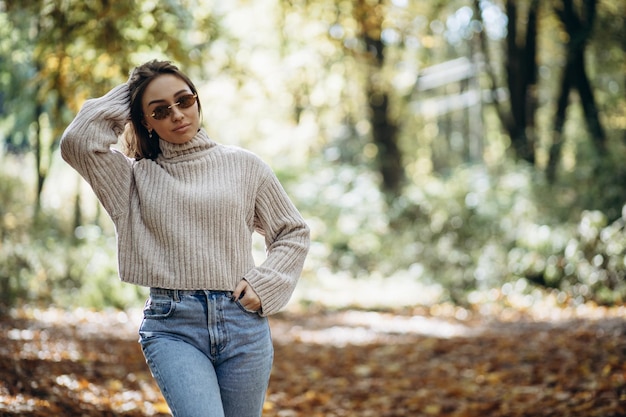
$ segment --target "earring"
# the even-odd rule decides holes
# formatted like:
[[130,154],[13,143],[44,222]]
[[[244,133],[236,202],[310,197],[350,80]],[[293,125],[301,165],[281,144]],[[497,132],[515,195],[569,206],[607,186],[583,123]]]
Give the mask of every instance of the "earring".
[[149,135],[149,138],[152,139],[152,130],[150,130],[148,131]]

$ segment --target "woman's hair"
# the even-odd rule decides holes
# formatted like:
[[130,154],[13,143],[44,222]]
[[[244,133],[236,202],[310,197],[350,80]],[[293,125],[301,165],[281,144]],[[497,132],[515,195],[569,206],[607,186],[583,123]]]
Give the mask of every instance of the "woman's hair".
[[[123,135],[123,143],[124,153],[128,156],[137,160],[145,158],[154,159],[162,152],[159,145],[159,138],[156,132],[150,133],[144,125],[144,115],[142,105],[142,101],[144,93],[148,84],[158,76],[166,74],[171,74],[176,76],[183,80],[189,87],[193,94],[197,94],[197,90],[192,81],[174,65],[168,61],[163,61],[153,60],[139,66],[132,71],[128,82],[130,93],[130,116],[132,124],[132,128],[127,126]],[[198,101],[198,111],[201,112],[200,102]]]

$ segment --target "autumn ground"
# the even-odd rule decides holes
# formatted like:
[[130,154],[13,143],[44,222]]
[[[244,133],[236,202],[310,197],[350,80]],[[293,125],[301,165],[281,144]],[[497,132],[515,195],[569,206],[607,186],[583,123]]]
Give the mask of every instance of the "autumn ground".
[[[540,314],[506,310],[481,315],[445,305],[431,308],[403,308],[396,311],[339,310],[316,308],[293,310],[271,318],[275,348],[275,365],[265,407],[266,417],[367,416],[592,416],[613,417],[626,416],[626,307],[607,309],[590,306],[544,311]],[[0,317],[0,416],[167,416],[167,408],[150,376],[136,340],[136,332],[140,311],[127,312],[20,308]]]

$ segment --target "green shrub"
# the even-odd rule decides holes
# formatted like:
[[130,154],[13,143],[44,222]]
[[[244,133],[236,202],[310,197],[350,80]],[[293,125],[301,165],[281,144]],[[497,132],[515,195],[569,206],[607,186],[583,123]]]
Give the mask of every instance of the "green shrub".
[[30,188],[18,177],[0,172],[0,198],[3,203],[0,208],[0,312],[20,303],[55,304],[59,306],[84,306],[98,308],[109,306],[122,308],[142,302],[146,294],[145,289],[121,283],[116,272],[117,264],[113,232],[105,232],[97,225],[81,226],[75,230],[60,216],[41,211],[35,220],[31,203],[35,199],[26,191]]
[[543,288],[553,288],[580,302],[590,300],[605,303],[620,303],[626,294],[624,279],[625,262],[624,217],[607,225],[607,217],[598,211],[585,211],[574,204],[563,210],[563,204],[582,201],[571,187],[562,193],[555,193],[555,187],[546,184],[533,168],[519,166],[501,167],[494,171],[478,165],[461,167],[447,178],[433,177],[425,178],[408,189],[388,207],[378,189],[375,175],[354,167],[314,167],[315,176],[303,180],[307,187],[294,190],[299,204],[312,227],[314,241],[309,258],[315,273],[322,271],[347,273],[356,278],[374,275],[392,277],[401,271],[426,285],[437,285],[443,288],[445,298],[464,305],[472,292],[506,288],[533,288],[526,286],[512,285],[521,279]]

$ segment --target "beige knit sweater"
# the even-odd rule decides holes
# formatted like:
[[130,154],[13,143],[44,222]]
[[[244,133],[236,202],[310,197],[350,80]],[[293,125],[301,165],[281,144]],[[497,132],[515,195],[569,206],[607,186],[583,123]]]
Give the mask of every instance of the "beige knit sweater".
[[[248,151],[214,143],[202,128],[190,142],[179,146],[160,140],[162,153],[156,160],[142,159],[137,161],[127,157],[112,147],[129,119],[129,90],[127,84],[121,84],[101,98],[88,100],[65,132],[60,145],[62,157],[84,177],[115,224],[118,246],[119,275],[123,281],[143,286],[173,289],[200,289],[232,291],[243,277],[247,280],[261,299],[264,316],[272,314],[284,307],[293,292],[309,248],[309,229],[268,165]],[[255,230],[264,235],[268,257],[256,267],[252,255],[252,235]]]

